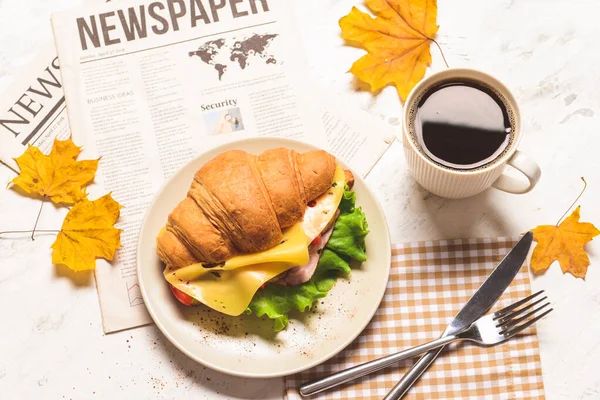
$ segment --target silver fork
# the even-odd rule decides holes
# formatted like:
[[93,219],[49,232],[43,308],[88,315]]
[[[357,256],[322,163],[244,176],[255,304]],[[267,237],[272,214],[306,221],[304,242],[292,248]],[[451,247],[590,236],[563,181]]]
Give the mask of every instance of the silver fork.
[[489,346],[498,344],[509,339],[530,326],[551,312],[552,308],[546,310],[539,314],[544,309],[551,303],[547,302],[535,308],[539,304],[546,300],[547,296],[537,299],[544,291],[542,290],[492,314],[481,317],[466,329],[455,335],[451,335],[362,364],[347,369],[318,380],[301,385],[299,391],[302,396],[309,396],[390,366],[401,360],[410,358],[456,341],[471,341],[481,345]]

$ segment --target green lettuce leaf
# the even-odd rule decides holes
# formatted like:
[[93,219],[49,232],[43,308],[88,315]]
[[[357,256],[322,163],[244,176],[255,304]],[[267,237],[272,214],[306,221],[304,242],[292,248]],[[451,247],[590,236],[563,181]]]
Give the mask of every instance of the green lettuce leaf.
[[365,215],[360,206],[349,213],[340,214],[336,223],[335,228],[327,244],[327,248],[337,253],[354,259],[361,262],[366,261],[365,246],[365,238],[369,231]]
[[285,286],[274,284],[270,284],[257,292],[246,310],[246,314],[254,314],[259,317],[266,316],[274,321],[274,331],[280,331],[288,325],[288,313],[292,311],[304,312],[308,309],[319,299],[325,297],[340,275],[347,276],[351,271],[349,263],[351,259],[362,261],[366,261],[365,246],[365,236],[369,233],[365,214],[361,208],[355,208],[356,195],[346,187],[340,206],[340,214],[336,222],[330,239],[323,251],[313,277],[306,283],[295,286]]
[[353,211],[355,207],[356,195],[356,193],[350,190],[346,184],[344,193],[342,199],[339,206],[337,207],[339,208],[341,213],[349,213]]
[[339,271],[346,275],[351,271],[347,262],[332,251],[325,249],[313,276],[308,282],[295,286],[285,286],[274,284],[267,285],[264,289],[258,291],[252,300],[246,312],[248,314],[254,314],[259,317],[266,316],[274,320],[274,331],[280,331],[288,325],[288,313],[293,310],[303,312],[310,308],[316,300],[323,298],[334,285]]

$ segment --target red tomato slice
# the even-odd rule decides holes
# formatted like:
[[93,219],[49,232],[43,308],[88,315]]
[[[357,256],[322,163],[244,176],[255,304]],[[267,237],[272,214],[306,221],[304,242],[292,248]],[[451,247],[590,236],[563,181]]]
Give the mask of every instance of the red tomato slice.
[[321,244],[321,234],[320,234],[316,237],[315,238],[311,243],[311,245],[315,245],[317,246]]
[[191,296],[183,292],[176,288],[172,285],[169,285],[170,289],[175,297],[183,304],[187,306],[191,306],[194,300]]

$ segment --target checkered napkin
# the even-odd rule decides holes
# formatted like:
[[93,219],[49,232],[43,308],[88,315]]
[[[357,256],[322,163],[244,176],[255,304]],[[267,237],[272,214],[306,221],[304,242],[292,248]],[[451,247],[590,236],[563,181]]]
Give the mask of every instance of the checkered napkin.
[[[477,289],[497,264],[516,243],[518,238],[460,240],[416,242],[394,245],[392,251],[392,269],[385,297],[371,322],[358,338],[343,351],[325,363],[309,370],[286,378],[286,400],[301,399],[296,388],[302,383],[407,348],[438,338],[455,314]],[[537,336],[533,326],[504,344],[486,348],[468,344],[454,344],[447,348],[410,391],[406,399],[545,399],[544,394]],[[311,399],[382,399],[413,364],[411,359],[392,367],[311,397]],[[492,310],[497,310],[531,294],[528,272],[525,265]]]

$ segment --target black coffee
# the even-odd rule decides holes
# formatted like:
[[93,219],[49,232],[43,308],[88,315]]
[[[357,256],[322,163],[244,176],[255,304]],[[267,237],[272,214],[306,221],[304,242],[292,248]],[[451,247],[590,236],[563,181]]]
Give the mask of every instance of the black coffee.
[[429,89],[418,102],[415,110],[413,131],[422,150],[435,162],[454,169],[471,169],[480,167],[492,161],[502,154],[511,141],[513,129],[510,115],[506,105],[497,93],[485,86],[476,82],[466,81],[453,81],[442,83]]

